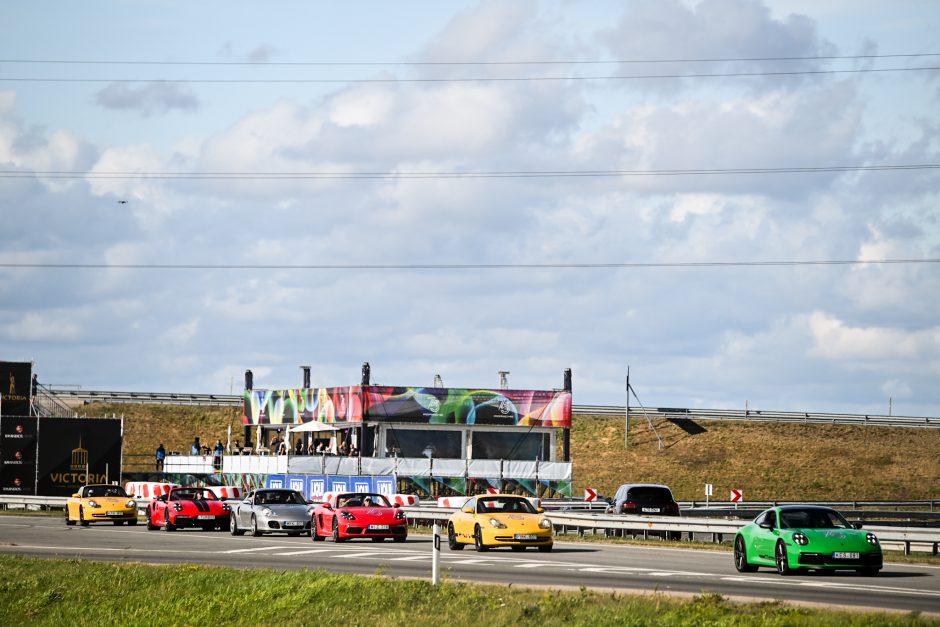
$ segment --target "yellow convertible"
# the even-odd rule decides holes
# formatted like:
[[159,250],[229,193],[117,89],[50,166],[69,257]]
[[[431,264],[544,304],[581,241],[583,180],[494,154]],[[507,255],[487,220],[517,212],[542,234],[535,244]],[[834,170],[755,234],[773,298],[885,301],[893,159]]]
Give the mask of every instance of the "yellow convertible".
[[488,494],[470,498],[461,509],[450,516],[447,527],[449,549],[462,550],[466,544],[474,544],[477,551],[483,552],[492,547],[509,546],[513,550],[523,550],[529,546],[536,546],[541,551],[551,551],[553,546],[553,529],[551,521],[542,515],[544,509],[535,507],[524,497],[512,495]]
[[67,500],[65,509],[66,525],[73,525],[77,522],[86,527],[90,522],[112,522],[116,525],[120,525],[126,522],[130,525],[136,525],[138,521],[137,514],[137,502],[130,498],[122,486],[114,485],[88,485],[82,487],[79,491]]

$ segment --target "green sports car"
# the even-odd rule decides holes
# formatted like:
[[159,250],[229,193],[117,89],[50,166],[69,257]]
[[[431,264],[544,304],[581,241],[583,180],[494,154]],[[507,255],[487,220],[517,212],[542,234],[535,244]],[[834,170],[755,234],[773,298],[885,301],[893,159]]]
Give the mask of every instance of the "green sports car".
[[769,508],[737,532],[734,542],[734,563],[738,572],[755,572],[760,566],[775,567],[779,574],[787,575],[806,570],[855,570],[862,575],[874,576],[881,570],[883,563],[882,549],[875,534],[861,530],[861,524],[851,524],[837,511],[827,507],[807,505],[789,505]]

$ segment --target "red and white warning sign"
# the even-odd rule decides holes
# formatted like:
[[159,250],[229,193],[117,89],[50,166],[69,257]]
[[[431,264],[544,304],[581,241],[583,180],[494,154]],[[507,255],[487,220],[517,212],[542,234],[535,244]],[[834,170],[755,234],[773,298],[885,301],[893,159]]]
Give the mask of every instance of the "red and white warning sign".
[[730,496],[730,501],[734,503],[743,502],[743,491],[739,489],[732,489]]
[[596,501],[598,496],[596,489],[586,488],[584,494],[584,501],[588,502],[592,502]]

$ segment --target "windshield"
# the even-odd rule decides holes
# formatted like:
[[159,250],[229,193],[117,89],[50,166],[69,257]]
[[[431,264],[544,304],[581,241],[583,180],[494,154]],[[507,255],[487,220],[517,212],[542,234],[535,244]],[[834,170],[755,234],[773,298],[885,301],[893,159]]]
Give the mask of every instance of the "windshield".
[[373,493],[352,493],[350,494],[342,494],[337,497],[337,507],[392,507],[384,495]]
[[843,528],[848,529],[853,528],[840,513],[834,510],[818,508],[805,508],[807,509],[780,510],[780,528],[785,529],[824,529]]
[[668,488],[648,486],[634,487],[629,489],[627,499],[633,502],[642,503],[667,503],[673,501],[672,494]]
[[127,498],[127,493],[121,486],[90,486],[86,488],[85,495],[87,497],[114,497]]
[[280,504],[296,505],[294,504],[305,505],[306,501],[300,493],[295,491],[280,490],[278,491],[267,491],[258,493],[256,503],[265,505]]
[[175,501],[182,500],[217,500],[216,496],[210,490],[196,489],[182,489],[172,491],[169,500]]
[[480,498],[477,502],[477,513],[523,513],[532,514],[537,513],[532,504],[527,500],[523,498],[516,498],[499,497],[495,498]]

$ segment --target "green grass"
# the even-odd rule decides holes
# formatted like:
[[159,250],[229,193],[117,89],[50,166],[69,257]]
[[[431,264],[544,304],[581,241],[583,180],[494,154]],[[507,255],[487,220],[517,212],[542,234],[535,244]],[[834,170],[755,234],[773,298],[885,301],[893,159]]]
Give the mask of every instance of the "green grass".
[[938,623],[913,614],[847,613],[804,608],[774,603],[736,604],[708,591],[688,600],[658,594],[640,595],[522,589],[506,586],[487,586],[448,582],[434,588],[426,581],[328,574],[320,571],[280,572],[261,570],[239,571],[218,567],[96,563],[76,560],[51,561],[22,557],[0,556],[0,623],[8,625],[134,624],[187,625],[230,624],[261,624],[416,625],[592,625],[929,625]]

